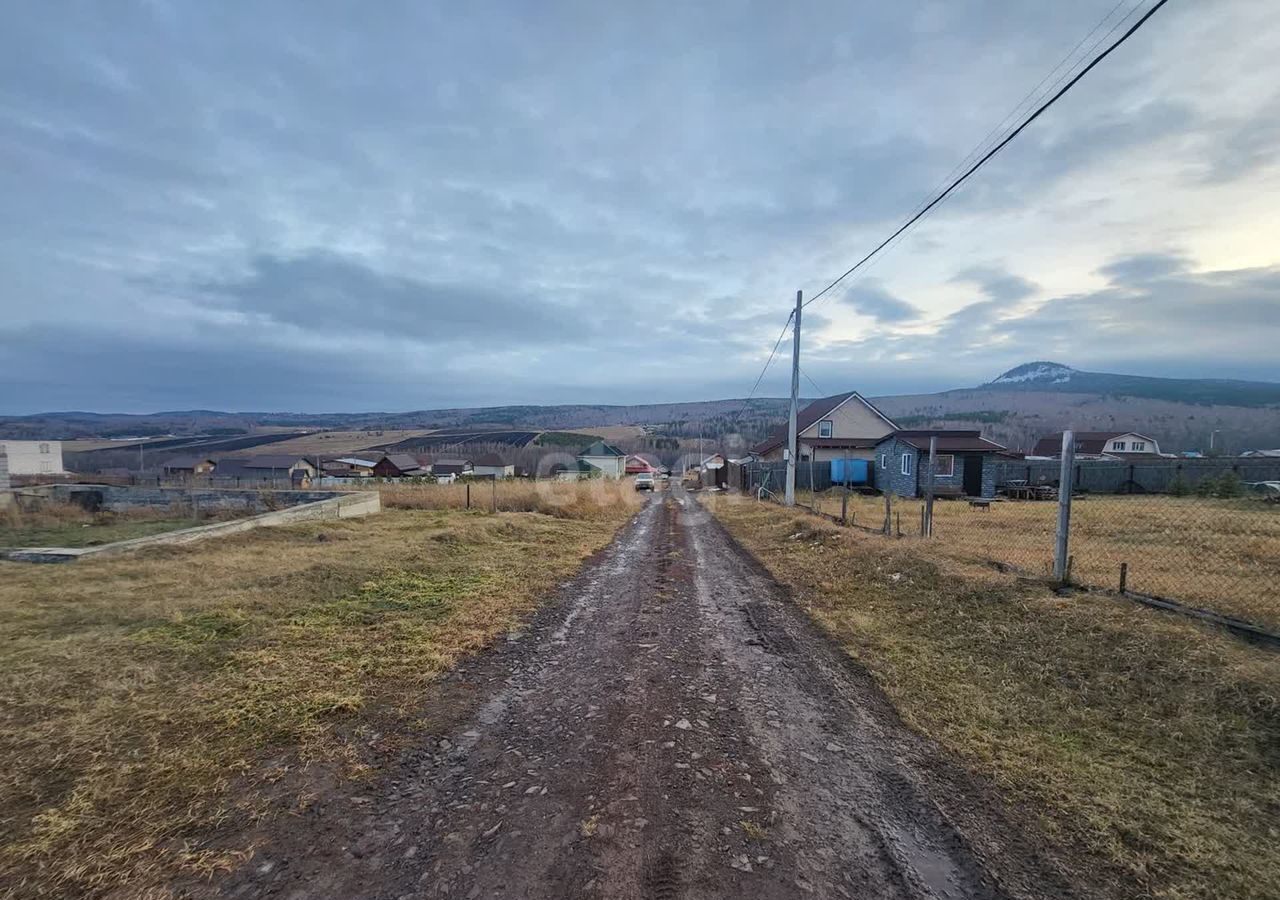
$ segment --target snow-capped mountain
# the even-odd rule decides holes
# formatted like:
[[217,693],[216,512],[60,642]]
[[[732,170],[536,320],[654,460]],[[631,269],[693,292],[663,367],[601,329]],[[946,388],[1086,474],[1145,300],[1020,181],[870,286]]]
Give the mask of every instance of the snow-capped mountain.
[[1046,361],[1037,361],[1020,365],[1005,372],[990,383],[994,385],[1011,384],[1067,384],[1078,371],[1062,364]]
[[1280,383],[1219,379],[1164,378],[1084,371],[1051,361],[1035,361],[1016,366],[978,389],[986,391],[1016,391],[1069,393],[1158,399],[1201,405],[1228,405],[1244,407],[1273,406],[1280,404]]

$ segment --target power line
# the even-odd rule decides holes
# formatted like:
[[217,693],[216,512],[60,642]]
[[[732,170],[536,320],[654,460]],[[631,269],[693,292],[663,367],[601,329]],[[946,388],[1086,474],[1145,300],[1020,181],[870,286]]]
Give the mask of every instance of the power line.
[[826,396],[826,392],[800,367],[800,373],[815,389],[818,393],[819,396]]
[[[955,165],[913,209],[913,214],[945,185],[952,177],[987,147],[994,137],[1003,132],[1006,124],[1017,115],[1040,90],[1076,53],[1128,0],[1119,0],[1074,46],[1005,116],[960,162]],[[1083,61],[1096,46],[1096,44],[1078,60],[1069,66],[1063,76],[1064,77]],[[1143,0],[1139,0],[1131,11],[1124,16],[1111,30],[1130,17],[1142,4]],[[1059,80],[1046,93],[1056,87]]]
[[[909,217],[922,208],[955,174],[963,169],[973,159],[989,147],[993,139],[998,140],[1007,132],[1004,126],[1019,113],[1029,100],[1038,95],[1041,100],[1052,92],[1108,38],[1141,8],[1145,0],[1140,0],[1126,13],[1076,61],[1071,63],[1043,93],[1038,93],[1041,87],[1070,61],[1084,44],[1105,25],[1128,0],[1119,0],[1032,89],[1015,106],[961,161],[954,166],[908,214]],[[889,241],[881,252],[868,264],[867,271],[880,262],[890,249],[907,238],[905,232]],[[937,206],[928,213],[936,212]],[[927,213],[920,220],[928,218]]]
[[780,345],[790,326],[795,314],[793,310],[789,315],[760,373],[737,415],[738,420],[742,416],[759,386],[773,360]]
[[922,218],[1015,138],[1104,59],[1125,42],[1151,18],[1168,0],[1159,1],[1104,51],[1096,57],[1059,90],[945,189],[870,252],[802,305],[807,306],[821,298],[878,253],[893,240]]

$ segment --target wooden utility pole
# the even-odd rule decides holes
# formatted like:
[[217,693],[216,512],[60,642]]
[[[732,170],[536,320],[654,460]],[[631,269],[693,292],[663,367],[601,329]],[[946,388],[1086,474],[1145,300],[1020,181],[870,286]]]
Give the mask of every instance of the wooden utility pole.
[[786,506],[795,506],[795,484],[798,447],[797,419],[798,415],[799,371],[800,342],[801,338],[802,291],[797,290],[793,326],[793,349],[792,372],[788,430],[788,438],[784,502]]

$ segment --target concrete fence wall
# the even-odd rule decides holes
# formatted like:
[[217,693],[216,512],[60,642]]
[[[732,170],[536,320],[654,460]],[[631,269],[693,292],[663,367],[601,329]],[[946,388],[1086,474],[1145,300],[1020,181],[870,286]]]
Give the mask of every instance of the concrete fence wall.
[[[1280,460],[1267,458],[1225,457],[1227,458],[1147,460],[1131,463],[1120,460],[1077,460],[1075,464],[1075,490],[1098,493],[1168,493],[1179,477],[1191,489],[1205,479],[1216,479],[1226,472],[1233,472],[1244,482],[1280,480]],[[999,461],[996,465],[996,480],[998,486],[1014,481],[1026,481],[1032,484],[1057,485],[1060,473],[1060,461],[1056,460]]]
[[234,489],[128,486],[98,484],[54,484],[23,488],[18,491],[19,504],[30,508],[43,502],[72,503],[93,511],[99,509],[116,512],[145,508],[179,508],[194,507],[208,511],[242,511],[247,514],[265,513],[289,507],[331,499],[336,495],[334,491],[313,491]]
[[[380,494],[375,491],[364,492],[292,492],[302,495],[286,508],[270,510],[243,518],[86,548],[29,548],[6,551],[5,556],[11,560],[33,562],[65,562],[87,557],[113,555],[151,547],[185,544],[265,527],[287,525],[310,521],[357,518],[381,512]],[[117,496],[109,508],[124,509],[126,501]],[[50,487],[64,488],[73,486],[59,485]],[[153,506],[157,504],[139,503],[143,506]],[[247,498],[241,498],[240,502],[248,502]],[[125,491],[137,489],[119,488]]]

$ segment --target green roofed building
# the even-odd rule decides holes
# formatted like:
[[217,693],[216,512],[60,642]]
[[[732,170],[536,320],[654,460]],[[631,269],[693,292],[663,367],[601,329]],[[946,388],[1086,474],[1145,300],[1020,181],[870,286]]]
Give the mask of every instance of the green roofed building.
[[603,477],[614,479],[622,478],[625,474],[626,454],[620,449],[601,440],[592,444],[577,455],[578,461],[589,465],[600,472]]

